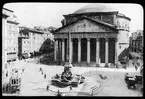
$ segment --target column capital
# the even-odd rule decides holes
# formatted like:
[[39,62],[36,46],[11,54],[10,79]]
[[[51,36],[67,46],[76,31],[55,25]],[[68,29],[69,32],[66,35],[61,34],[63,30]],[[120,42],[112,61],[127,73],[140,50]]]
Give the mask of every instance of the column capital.
[[54,38],[54,41],[58,40],[56,39],[58,38]]
[[107,37],[106,36],[105,41],[108,41],[110,39]]
[[78,38],[78,42],[82,41],[81,40],[81,38]]
[[71,41],[73,41],[73,38],[71,38]]
[[90,41],[90,38],[87,38],[87,41]]
[[96,41],[99,41],[100,38],[96,38]]
[[64,40],[66,39],[62,38],[62,42],[66,41]]

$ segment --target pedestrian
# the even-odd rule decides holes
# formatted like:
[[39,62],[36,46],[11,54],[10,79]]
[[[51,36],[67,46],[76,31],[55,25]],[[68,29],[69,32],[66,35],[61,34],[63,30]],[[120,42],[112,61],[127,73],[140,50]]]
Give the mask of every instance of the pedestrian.
[[46,72],[44,75],[44,79],[46,79]]
[[137,61],[137,66],[141,66],[140,65]]
[[58,89],[57,96],[61,96],[61,93],[59,91]]
[[40,67],[39,71],[42,71],[42,68]]
[[70,84],[70,91],[72,91],[72,86]]
[[41,71],[43,75],[43,68]]
[[6,73],[6,77],[8,77],[8,70]]
[[47,85],[47,90],[49,90],[49,85]]
[[134,64],[136,63],[132,62],[133,66],[134,66]]
[[22,72],[24,72],[24,68],[23,67]]
[[138,68],[136,64],[135,67],[136,72]]

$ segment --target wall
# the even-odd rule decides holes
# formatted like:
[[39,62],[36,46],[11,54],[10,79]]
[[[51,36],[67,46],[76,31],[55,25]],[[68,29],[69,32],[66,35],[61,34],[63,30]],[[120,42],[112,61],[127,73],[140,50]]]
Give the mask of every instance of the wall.
[[11,52],[15,53],[18,53],[18,36],[19,32],[18,25],[10,23],[7,23],[7,50],[8,48],[7,53],[13,53]]
[[2,17],[2,43],[3,41],[2,46],[2,64],[3,62],[2,67],[2,73],[5,69],[5,65],[7,62],[7,38],[6,40],[7,36],[6,33],[7,35],[7,21],[6,17]]
[[129,23],[130,21],[129,20],[122,17],[117,16],[115,20],[115,24],[117,27],[117,29],[127,30],[131,29],[129,27]]
[[[86,16],[91,19],[95,20],[99,20],[103,21],[107,23],[114,24],[114,15],[113,14],[111,15],[105,15],[101,14],[103,15],[84,15],[72,16],[74,17],[70,16],[72,17],[67,17],[66,20],[66,24],[70,24],[68,23],[73,22],[80,18],[84,16]],[[64,20],[63,19],[63,21],[64,21]],[[63,23],[63,22],[62,21],[62,23]],[[63,25],[62,24],[62,26],[63,26]]]
[[102,21],[112,24],[114,24],[114,15],[102,15]]
[[[120,29],[119,34],[118,34],[118,50],[117,50],[118,51],[117,53],[118,53],[119,58],[121,58],[124,57],[125,54],[128,53],[126,51],[123,50],[126,50],[129,47],[129,35],[128,35],[128,31],[121,31]],[[121,54],[122,54],[122,55]],[[121,56],[120,55],[121,55]],[[119,59],[120,60],[120,59]]]

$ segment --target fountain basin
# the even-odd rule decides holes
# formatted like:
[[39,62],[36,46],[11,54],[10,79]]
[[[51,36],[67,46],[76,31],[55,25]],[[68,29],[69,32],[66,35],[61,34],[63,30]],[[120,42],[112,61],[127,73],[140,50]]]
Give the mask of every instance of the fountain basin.
[[66,86],[78,87],[78,85],[84,83],[85,79],[86,78],[81,75],[76,74],[72,76],[74,77],[71,78],[71,80],[61,79],[61,74],[59,75],[53,76],[51,82],[51,84],[57,86],[61,88],[68,87]]

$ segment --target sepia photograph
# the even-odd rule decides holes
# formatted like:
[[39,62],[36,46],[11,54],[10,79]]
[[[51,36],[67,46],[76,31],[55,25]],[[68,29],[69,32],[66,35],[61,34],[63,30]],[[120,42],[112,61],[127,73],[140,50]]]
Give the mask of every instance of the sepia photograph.
[[118,97],[143,97],[143,81],[144,83],[143,74],[143,51],[144,47],[143,22],[143,9],[142,5],[135,3],[63,3],[52,3],[48,2],[44,3],[38,2],[17,2],[13,3],[5,3],[2,8],[2,84],[2,96],[52,96],[56,97],[75,96],[105,97],[109,96]]

